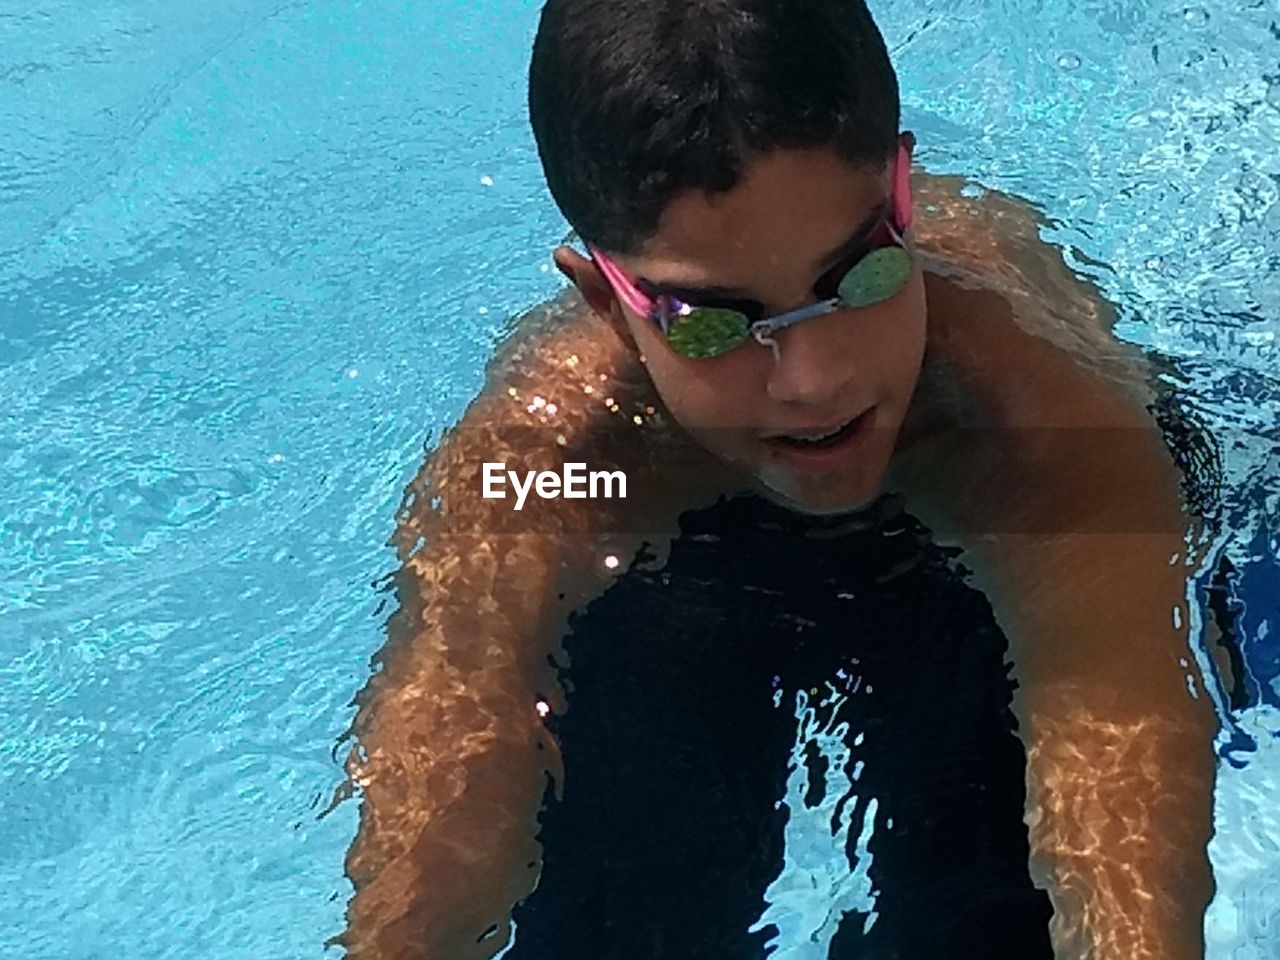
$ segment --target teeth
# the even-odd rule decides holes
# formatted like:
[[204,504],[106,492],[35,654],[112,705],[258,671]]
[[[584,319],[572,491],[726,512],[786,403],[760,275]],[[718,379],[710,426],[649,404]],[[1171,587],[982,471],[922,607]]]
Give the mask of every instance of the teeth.
[[818,442],[834,436],[842,430],[843,426],[834,429],[826,433],[820,434],[789,435],[787,439],[804,442]]

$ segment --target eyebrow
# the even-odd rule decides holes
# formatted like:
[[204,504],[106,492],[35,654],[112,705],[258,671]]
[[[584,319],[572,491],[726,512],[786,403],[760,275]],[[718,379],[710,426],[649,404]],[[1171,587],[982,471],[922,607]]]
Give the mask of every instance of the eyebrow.
[[[713,299],[732,300],[750,300],[750,294],[742,289],[715,285],[701,286],[691,286],[646,278],[644,280],[647,289],[655,294],[664,294],[693,301]],[[860,245],[864,243],[883,219],[889,215],[891,201],[886,198],[875,206],[849,237],[823,257],[819,276],[836,263],[855,252]]]

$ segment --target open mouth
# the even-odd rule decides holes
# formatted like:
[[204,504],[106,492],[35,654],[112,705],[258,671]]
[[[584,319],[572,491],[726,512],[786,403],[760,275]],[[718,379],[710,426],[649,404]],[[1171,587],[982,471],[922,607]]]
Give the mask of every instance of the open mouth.
[[820,450],[836,446],[856,432],[871,411],[864,411],[863,413],[830,432],[819,434],[801,434],[770,437],[770,442],[792,449],[803,450]]

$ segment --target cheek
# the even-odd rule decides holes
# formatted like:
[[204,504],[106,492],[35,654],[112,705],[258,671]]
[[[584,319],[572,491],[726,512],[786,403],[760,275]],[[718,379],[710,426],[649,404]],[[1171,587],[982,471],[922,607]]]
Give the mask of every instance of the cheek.
[[922,362],[926,339],[926,309],[922,279],[918,274],[911,284],[885,313],[876,326],[875,347],[881,359],[881,368],[897,389],[909,392],[913,389]]
[[689,374],[665,344],[661,331],[653,324],[626,315],[626,324],[635,346],[638,350],[648,374],[662,402],[681,425],[685,425],[683,409],[688,403],[688,395],[693,384]]
[[749,417],[759,390],[754,387],[754,374],[745,368],[751,366],[740,361],[750,358],[740,356],[726,357],[719,360],[689,361],[675,356],[661,346],[648,355],[647,365],[652,380],[664,403],[681,426],[691,432],[728,430],[750,427]]
[[720,358],[704,360],[689,360],[675,355],[662,340],[660,331],[648,336],[636,336],[636,342],[645,357],[645,366],[659,396],[676,422],[685,430],[700,437],[707,446],[722,447],[734,430],[753,429],[751,411],[757,408],[763,392],[760,361],[768,355],[766,351],[755,353],[743,347]]

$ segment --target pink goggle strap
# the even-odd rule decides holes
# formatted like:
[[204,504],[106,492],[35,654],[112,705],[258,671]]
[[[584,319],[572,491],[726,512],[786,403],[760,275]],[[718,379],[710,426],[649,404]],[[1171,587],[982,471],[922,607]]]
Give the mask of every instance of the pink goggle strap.
[[893,189],[893,200],[896,225],[901,233],[905,234],[910,227],[913,219],[913,207],[910,182],[910,157],[905,147],[900,144],[896,162]]
[[635,287],[627,277],[607,255],[591,246],[590,251],[601,271],[628,307],[642,317],[649,317],[653,307],[652,300]]

